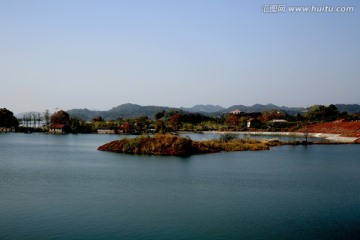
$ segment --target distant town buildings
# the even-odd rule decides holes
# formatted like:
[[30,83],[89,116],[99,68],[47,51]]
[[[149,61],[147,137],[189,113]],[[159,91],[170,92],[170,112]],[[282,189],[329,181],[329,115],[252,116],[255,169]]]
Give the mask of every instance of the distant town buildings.
[[231,111],[231,115],[232,114],[240,115],[241,113],[242,112],[238,109]]

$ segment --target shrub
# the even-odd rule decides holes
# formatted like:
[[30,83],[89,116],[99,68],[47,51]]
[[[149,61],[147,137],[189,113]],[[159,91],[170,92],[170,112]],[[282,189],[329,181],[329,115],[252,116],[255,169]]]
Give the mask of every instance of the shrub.
[[224,133],[226,134],[222,134],[220,137],[220,140],[226,142],[236,139],[237,139],[237,136],[234,134],[228,133]]
[[197,141],[193,141],[189,138],[185,138],[172,135],[159,134],[154,136],[155,137],[144,136],[128,139],[124,139],[110,142],[99,147],[98,150],[116,152],[121,153],[138,154],[161,155],[168,155],[185,156],[193,154],[208,153],[213,153],[223,151],[233,151],[256,150],[265,150],[272,146],[281,145],[282,143],[278,142],[262,141],[251,139],[233,139],[226,141],[219,140]]

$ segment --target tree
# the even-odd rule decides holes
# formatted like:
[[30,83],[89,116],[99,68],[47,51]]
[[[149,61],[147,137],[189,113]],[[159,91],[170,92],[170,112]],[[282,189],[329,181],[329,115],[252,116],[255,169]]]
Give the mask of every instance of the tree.
[[37,118],[37,114],[35,112],[31,112],[32,126],[34,128],[36,128]]
[[220,140],[224,142],[228,142],[232,140],[237,139],[237,136],[235,134],[227,133],[226,134],[222,134],[220,137]]
[[51,116],[51,123],[52,125],[56,124],[60,124],[69,125],[70,121],[70,117],[68,113],[62,110],[59,111],[55,113]]
[[69,129],[71,133],[90,133],[92,132],[92,128],[91,124],[87,123],[84,121],[76,119],[71,119]]
[[19,122],[17,118],[12,114],[14,113],[5,108],[1,108],[0,111],[0,127],[13,127],[17,128],[19,124]]
[[154,117],[155,117],[156,120],[163,118],[165,115],[165,110],[160,110],[162,111],[157,112]]
[[37,127],[41,127],[40,126],[42,119],[41,115],[42,114],[38,113],[36,114],[37,126]]
[[92,122],[104,122],[104,119],[100,116],[96,116],[98,117],[94,117],[92,120]]
[[239,123],[239,117],[235,114],[231,114],[225,121],[225,123],[231,127],[236,127]]
[[178,113],[174,114],[169,120],[169,123],[171,127],[175,130],[178,130],[180,126],[181,120],[182,115]]
[[156,121],[156,131],[160,133],[165,133],[166,131],[166,125],[164,120],[160,119]]
[[45,126],[48,126],[50,123],[50,114],[48,109],[46,109],[44,114]]
[[126,133],[130,133],[131,129],[131,126],[129,122],[127,121],[123,124],[122,128],[125,134]]
[[142,132],[146,132],[146,130],[150,124],[151,121],[150,120],[147,116],[141,116],[143,117],[138,117],[134,119],[134,124],[137,131]]
[[305,123],[305,124],[302,129],[303,134],[305,139],[305,144],[309,143],[308,142],[309,134],[309,128],[308,123]]
[[272,111],[267,111],[262,113],[261,118],[262,120],[266,122],[270,121],[274,119],[281,119],[285,118],[286,114],[285,114],[282,112],[278,110],[270,110]]
[[324,122],[333,121],[337,119],[342,116],[335,105],[332,104],[327,107],[322,105],[316,105],[311,107],[306,115],[307,118],[311,121],[315,122],[322,121]]

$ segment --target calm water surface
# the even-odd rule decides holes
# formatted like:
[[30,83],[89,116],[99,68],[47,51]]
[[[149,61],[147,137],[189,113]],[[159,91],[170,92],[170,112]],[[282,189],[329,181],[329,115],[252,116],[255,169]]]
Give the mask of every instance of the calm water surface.
[[57,136],[41,134],[0,134],[0,239],[360,239],[360,145],[300,146],[286,146],[275,148],[269,151],[224,153],[199,155],[186,158],[124,155],[97,151],[97,146],[119,137],[112,135],[67,135]]
[[[274,135],[251,134],[249,134],[239,133],[229,133],[236,138],[241,139],[255,139],[259,140],[268,139],[272,139],[276,138],[282,141],[286,141],[290,142],[297,141],[306,141],[305,137],[299,136]],[[184,133],[179,135],[183,137],[188,137],[194,140],[201,140],[199,141],[208,140],[219,139],[225,134],[218,133],[206,132],[201,134],[195,133]],[[312,137],[308,137],[308,141],[315,142],[324,141],[325,139],[324,138]]]

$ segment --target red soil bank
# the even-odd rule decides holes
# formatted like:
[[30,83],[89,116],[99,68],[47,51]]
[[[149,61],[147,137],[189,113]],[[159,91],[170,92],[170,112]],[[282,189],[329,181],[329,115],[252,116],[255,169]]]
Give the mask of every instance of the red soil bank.
[[[300,131],[306,131],[306,130],[311,133],[322,133],[341,134],[342,136],[351,137],[356,137],[360,138],[360,121],[350,121],[348,122],[340,120],[338,121],[322,123],[311,125],[301,129]],[[356,140],[360,142],[360,139]]]

